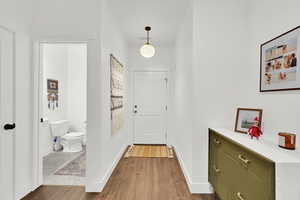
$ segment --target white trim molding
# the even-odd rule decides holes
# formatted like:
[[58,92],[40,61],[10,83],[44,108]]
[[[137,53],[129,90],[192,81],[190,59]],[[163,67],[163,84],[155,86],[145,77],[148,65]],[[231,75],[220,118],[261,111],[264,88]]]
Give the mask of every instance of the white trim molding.
[[[70,37],[58,36],[56,37],[34,37],[31,42],[32,42],[32,51],[33,73],[32,71],[33,77],[33,82],[32,80],[33,88],[33,125],[33,134],[32,165],[32,175],[33,179],[32,184],[32,191],[33,191],[43,184],[42,169],[42,156],[40,150],[40,139],[39,134],[41,126],[40,119],[42,115],[42,101],[41,97],[42,93],[41,90],[42,66],[41,67],[42,59],[41,55],[42,53],[41,44],[48,43],[67,43],[65,44],[83,43],[87,44],[88,48],[87,58],[88,60],[88,68],[87,66],[88,71],[97,66],[95,63],[96,57],[93,55],[96,54],[96,39],[88,37]],[[89,135],[89,132],[86,133]],[[89,99],[89,97],[86,98]]]
[[93,182],[95,183],[89,184],[86,188],[86,192],[102,192],[104,188],[112,174],[118,164],[122,158],[128,146],[129,145],[124,145],[121,149],[121,150],[117,155],[114,160],[112,164],[107,170],[105,174],[102,179],[98,182]]
[[209,194],[213,193],[213,191],[212,187],[209,182],[204,182],[196,183],[198,182],[193,182],[190,174],[182,158],[182,157],[181,153],[177,150],[176,146],[173,146],[175,152],[177,156],[180,166],[182,170],[187,183],[190,191],[193,194]]

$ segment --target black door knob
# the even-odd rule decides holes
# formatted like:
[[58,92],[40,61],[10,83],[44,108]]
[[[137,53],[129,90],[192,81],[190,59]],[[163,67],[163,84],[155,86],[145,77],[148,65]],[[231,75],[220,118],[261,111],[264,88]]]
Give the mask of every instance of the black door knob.
[[12,124],[5,124],[4,126],[4,130],[12,130],[16,128],[16,124],[14,123]]

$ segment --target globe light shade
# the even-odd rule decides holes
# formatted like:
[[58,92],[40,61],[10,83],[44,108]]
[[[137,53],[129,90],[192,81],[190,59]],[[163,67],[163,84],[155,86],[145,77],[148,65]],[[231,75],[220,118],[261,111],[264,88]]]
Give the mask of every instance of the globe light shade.
[[150,58],[154,56],[155,54],[155,50],[154,46],[153,46],[150,44],[146,44],[144,45],[140,48],[140,52],[143,57]]

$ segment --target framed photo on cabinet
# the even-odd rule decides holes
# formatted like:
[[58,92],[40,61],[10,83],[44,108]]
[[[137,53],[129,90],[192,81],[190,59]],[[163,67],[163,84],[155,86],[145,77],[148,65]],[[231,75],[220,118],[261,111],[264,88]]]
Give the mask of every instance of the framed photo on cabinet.
[[284,91],[285,90],[300,90],[300,65],[299,61],[300,57],[300,26],[295,28],[265,43],[261,45],[260,72],[260,92]]
[[262,117],[263,110],[261,109],[242,108],[238,108],[237,110],[236,117],[235,128],[235,132],[244,133],[246,134],[251,127],[258,122],[258,127],[261,127]]

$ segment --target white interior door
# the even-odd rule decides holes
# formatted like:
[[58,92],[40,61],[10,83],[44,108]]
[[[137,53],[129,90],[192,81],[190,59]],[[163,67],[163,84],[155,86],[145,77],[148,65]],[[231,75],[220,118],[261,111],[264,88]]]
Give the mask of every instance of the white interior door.
[[14,34],[0,27],[0,121],[1,125],[0,130],[0,199],[10,200],[14,200],[14,134],[15,126],[14,122],[15,118],[14,113],[15,106],[14,95]]
[[166,128],[167,96],[167,73],[163,72],[134,72],[134,96],[133,100],[134,126],[134,144],[166,144],[167,132]]

